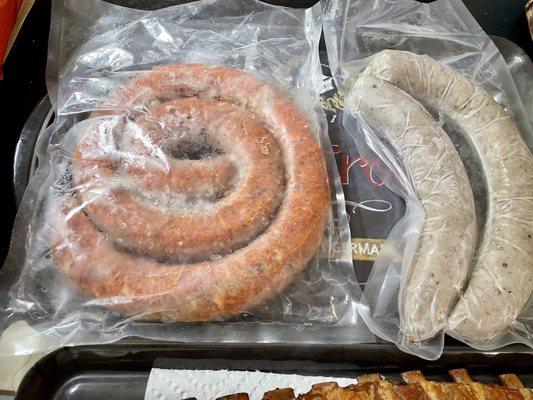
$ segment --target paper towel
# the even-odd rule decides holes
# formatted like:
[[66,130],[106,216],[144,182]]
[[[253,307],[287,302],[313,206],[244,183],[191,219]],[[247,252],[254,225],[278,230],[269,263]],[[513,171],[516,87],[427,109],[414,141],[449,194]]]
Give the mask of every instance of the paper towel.
[[258,372],[218,370],[178,370],[153,368],[150,374],[145,395],[145,400],[178,400],[194,397],[200,400],[212,400],[225,395],[244,392],[249,394],[251,400],[261,400],[265,392],[279,388],[293,388],[296,395],[310,391],[312,384],[327,382],[337,382],[341,387],[356,383],[356,378],[340,378],[316,376],[306,376]]

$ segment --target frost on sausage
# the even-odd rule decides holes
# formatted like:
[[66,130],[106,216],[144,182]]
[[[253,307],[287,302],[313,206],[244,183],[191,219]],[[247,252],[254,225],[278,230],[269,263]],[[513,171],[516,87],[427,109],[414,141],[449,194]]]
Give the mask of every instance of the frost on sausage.
[[[93,154],[106,152],[100,144],[109,133],[104,129],[90,129],[74,152],[73,161],[73,174],[78,193],[83,200],[84,208],[95,225],[112,237],[115,242],[159,260],[169,259],[183,261],[204,259],[212,255],[223,255],[241,246],[266,228],[282,199],[284,181],[280,150],[274,138],[250,113],[231,105],[207,99],[186,98],[169,101],[152,109],[148,115],[139,118],[128,131],[125,126],[120,136],[140,138],[162,152],[163,146],[158,139],[162,136],[172,140],[177,132],[186,132],[187,137],[206,135],[227,154],[232,154],[239,162],[240,175],[239,184],[224,197],[214,202],[187,201],[174,192],[169,196],[159,191],[149,191],[130,184],[126,177],[135,177],[130,168],[129,174],[120,174],[118,170],[124,163],[117,166],[99,158],[93,163]],[[123,149],[132,159],[141,158],[146,165],[153,158],[131,145]],[[174,180],[178,174],[168,175],[168,181]],[[162,159],[173,159],[169,156]]]
[[391,145],[405,166],[426,215],[418,246],[407,282],[401,295],[400,310],[400,323],[405,339],[409,341],[419,341],[431,338],[446,327],[449,314],[461,292],[475,247],[476,231],[474,200],[465,169],[451,140],[428,112],[406,93],[385,81],[372,76],[360,76],[350,92],[347,102],[348,109],[357,113]]
[[533,158],[511,117],[489,94],[457,72],[426,56],[420,56],[407,52],[386,50],[376,55],[365,72],[384,79],[418,99],[437,109],[457,124],[480,158],[484,171],[489,196],[487,217],[468,286],[450,317],[450,325],[457,336],[468,342],[481,343],[491,339],[513,324],[530,297],[533,285]]
[[[145,116],[133,119],[129,117],[127,122],[123,121],[124,115],[113,113],[93,112],[90,117],[79,125],[81,137],[73,157],[73,162],[79,166],[78,173],[80,178],[92,168],[106,167],[113,169],[118,173],[127,174],[139,189],[148,191],[159,190],[191,200],[201,199],[214,201],[226,195],[235,183],[236,172],[235,163],[228,155],[215,153],[204,143],[209,139],[202,135],[192,135],[188,132],[177,135],[173,132],[171,141],[164,129],[153,129],[157,122],[152,119],[151,131],[143,131]],[[205,154],[199,159],[189,159],[187,151],[192,146],[191,153],[210,149],[213,154]],[[184,147],[183,154],[169,155],[169,148]]]
[[[95,112],[86,123],[89,128],[72,154],[73,187],[65,191],[58,203],[53,205],[50,220],[51,253],[55,264],[95,304],[112,307],[126,314],[160,320],[189,321],[219,320],[249,310],[281,292],[303,271],[323,241],[330,210],[331,200],[324,154],[317,137],[308,120],[299,107],[279,90],[260,79],[235,69],[198,64],[186,64],[157,68],[136,78],[121,91],[110,96],[105,105],[110,111]],[[221,198],[215,198],[211,208],[176,212],[150,198],[150,192],[161,184],[182,191],[185,177],[197,173],[202,166],[235,179],[234,187]],[[186,170],[178,179],[149,166],[162,150],[163,139],[184,131],[192,135],[205,134],[223,150],[223,155],[196,163],[170,162],[168,171]],[[122,156],[115,157],[117,134],[119,145],[140,156],[136,162],[126,165]],[[208,176],[200,174],[199,195],[204,190],[200,187],[223,183],[225,179],[210,181]],[[133,119],[137,124],[132,132],[112,121]],[[236,225],[253,230],[256,236],[241,240],[242,232],[231,227]],[[201,251],[205,246],[220,253],[212,254]],[[236,168],[225,172],[228,159]],[[105,125],[109,120],[115,129],[106,130]],[[210,219],[202,214],[214,211]],[[151,131],[150,120],[158,125]],[[92,132],[91,126],[104,127]],[[244,207],[233,207],[236,202]]]

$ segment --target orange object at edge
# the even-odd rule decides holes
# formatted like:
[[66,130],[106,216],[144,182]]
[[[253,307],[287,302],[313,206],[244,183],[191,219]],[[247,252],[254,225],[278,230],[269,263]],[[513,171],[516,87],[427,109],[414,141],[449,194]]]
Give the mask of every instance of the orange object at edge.
[[2,67],[9,41],[10,41],[11,33],[15,25],[22,0],[0,0],[0,79],[3,79]]

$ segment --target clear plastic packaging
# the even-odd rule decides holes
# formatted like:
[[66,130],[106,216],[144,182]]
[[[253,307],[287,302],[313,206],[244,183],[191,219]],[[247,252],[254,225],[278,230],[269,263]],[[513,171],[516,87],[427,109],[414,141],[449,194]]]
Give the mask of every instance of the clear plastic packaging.
[[[492,296],[486,296],[486,287],[500,287],[507,301],[514,296],[513,289],[520,293],[515,296],[527,299],[532,275],[531,248],[525,242],[533,226],[531,195],[530,151],[533,137],[522,103],[504,60],[488,36],[484,34],[461,1],[437,0],[429,4],[408,0],[382,1],[324,1],[322,3],[325,35],[330,64],[337,86],[346,92],[343,124],[353,137],[363,158],[380,157],[382,169],[375,168],[380,180],[406,200],[406,212],[402,220],[393,228],[374,265],[364,290],[360,313],[375,334],[394,343],[402,349],[428,359],[437,359],[442,352],[445,332],[478,349],[491,349],[518,342],[531,345],[531,300],[516,314]],[[440,180],[438,171],[443,169],[444,158],[455,152],[449,146],[437,145],[441,125],[451,139],[466,169],[474,198],[477,227],[466,217],[463,223],[453,221],[468,202],[468,193],[453,189],[461,179],[455,161]],[[477,312],[490,307],[496,311],[500,305],[513,322],[505,329],[472,339],[457,333],[458,327],[466,321],[475,329],[489,325]],[[476,250],[470,270],[464,264],[468,252],[448,249],[449,257],[419,269],[420,264],[436,256],[433,251],[420,253],[430,239],[442,250],[442,238],[450,245],[454,243],[475,244]],[[464,283],[480,282],[485,270],[494,275],[481,290],[474,284],[461,298],[471,297],[461,317],[455,302]],[[420,308],[433,317],[432,334],[413,336],[408,326],[421,322]],[[464,106],[473,110],[467,119],[445,107],[457,97],[458,87],[465,98]],[[451,318],[448,323],[437,317],[440,299],[445,291],[455,292],[448,300]],[[500,107],[487,101],[492,96],[513,118],[524,141],[502,113],[495,117]],[[439,265],[456,275],[453,284],[436,279]],[[428,195],[419,193],[420,186],[427,180],[435,182],[435,190]],[[427,208],[444,205],[448,200],[456,204],[443,215]],[[516,273],[511,282],[507,282],[504,273],[509,259]],[[435,297],[419,295],[433,278]],[[495,132],[493,124],[505,124],[508,134]],[[455,70],[485,91],[479,90],[466,80],[456,79]],[[510,205],[511,209],[497,209],[499,199]],[[435,100],[439,85],[450,88]],[[481,135],[469,136],[475,127],[476,132],[486,132],[488,140]],[[500,174],[511,174],[513,181],[506,187],[507,181]],[[483,129],[475,125],[482,118],[488,119]],[[517,198],[505,199],[504,191],[516,194]],[[449,188],[439,186],[444,179],[450,179]],[[504,242],[514,235],[515,240],[503,247]],[[401,135],[399,142],[394,139],[393,132]],[[427,55],[437,62],[414,54]],[[484,154],[496,155],[488,161]],[[414,66],[411,73],[406,62]],[[431,145],[424,141],[433,138]],[[378,87],[381,93],[372,93]],[[404,126],[393,125],[403,121]]]
[[338,167],[341,183],[343,187],[347,214],[349,218],[352,241],[352,257],[357,280],[363,286],[365,285],[373,264],[392,228],[403,216],[405,212],[405,203],[403,199],[391,190],[382,182],[374,171],[374,167],[378,159],[366,159],[361,156],[352,137],[348,134],[342,124],[344,103],[344,93],[336,88],[329,70],[325,46],[321,46],[321,57],[327,88],[322,94],[321,104],[324,109],[328,123],[328,129]]
[[1,331],[21,320],[50,342],[24,336],[3,352],[19,354],[42,350],[36,343],[63,345],[110,342],[127,337],[194,342],[277,342],[338,343],[369,342],[373,337],[358,316],[356,304],[360,294],[351,263],[349,227],[324,115],[318,104],[321,76],[317,45],[321,33],[319,6],[307,10],[278,7],[254,1],[207,0],[153,11],[133,10],[98,1],[54,0],[47,75],[49,92],[57,117],[36,144],[38,168],[25,193],[15,224],[12,246],[1,276],[2,312]]

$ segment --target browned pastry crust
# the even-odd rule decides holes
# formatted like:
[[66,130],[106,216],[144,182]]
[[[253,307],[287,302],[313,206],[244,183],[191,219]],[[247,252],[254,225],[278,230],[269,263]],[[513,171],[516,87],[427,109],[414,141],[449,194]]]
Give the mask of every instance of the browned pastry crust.
[[263,397],[263,400],[281,400],[294,399],[295,397],[294,392],[292,388],[286,388],[282,389],[279,389],[266,392]]
[[[295,398],[293,389],[279,389],[266,392],[262,400],[529,400],[533,398],[531,390],[524,388],[518,377],[513,374],[500,375],[500,380],[503,386],[477,383],[472,380],[466,370],[462,369],[449,371],[454,383],[427,381],[420,371],[410,371],[401,375],[405,383],[394,382],[383,380],[379,374],[363,375],[358,378],[358,383],[343,388],[332,382],[313,385],[310,391]],[[217,399],[244,400],[248,400],[248,396],[244,394],[238,394],[232,398],[228,396]]]
[[[473,381],[465,369],[449,371],[455,383],[428,381],[420,371],[410,371],[402,374],[403,384],[384,380],[377,374],[363,376],[358,379],[358,383],[341,389],[336,383],[329,383],[314,385],[311,391],[298,397],[298,400],[518,400],[531,399],[531,391],[524,388],[516,375],[508,374],[499,378],[504,386],[482,384]],[[279,400],[291,400],[287,397]]]
[[249,400],[249,397],[247,393],[236,393],[238,394],[233,394],[220,397],[219,400]]

